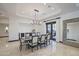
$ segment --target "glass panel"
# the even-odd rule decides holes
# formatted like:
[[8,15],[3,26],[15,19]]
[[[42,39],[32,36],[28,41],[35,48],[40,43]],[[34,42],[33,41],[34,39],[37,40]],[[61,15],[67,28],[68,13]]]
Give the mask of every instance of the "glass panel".
[[52,37],[55,41],[56,39],[56,24],[52,24]]
[[48,24],[48,29],[47,27],[48,33],[51,33],[51,24]]

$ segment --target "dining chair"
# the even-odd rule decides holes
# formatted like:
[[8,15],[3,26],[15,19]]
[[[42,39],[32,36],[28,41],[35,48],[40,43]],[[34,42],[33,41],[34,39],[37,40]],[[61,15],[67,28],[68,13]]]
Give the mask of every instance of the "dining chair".
[[52,34],[48,33],[46,35],[46,45],[50,44],[51,35]]
[[27,38],[28,39],[30,35],[29,33],[25,33],[25,38]]
[[37,51],[38,49],[38,36],[32,36],[32,39],[30,43],[29,42],[29,47],[31,47],[33,53],[33,48],[36,47],[37,47]]
[[38,43],[41,49],[42,45],[44,45],[45,47],[46,43],[46,35],[44,34],[42,35],[41,36],[41,37]]
[[25,37],[20,35],[22,34],[20,32],[19,34],[19,38],[20,44],[19,48],[21,52],[23,46],[27,46],[26,47],[28,46],[28,42],[25,41]]
[[37,32],[37,35],[40,35],[40,32]]
[[36,33],[32,33],[32,36],[36,36]]

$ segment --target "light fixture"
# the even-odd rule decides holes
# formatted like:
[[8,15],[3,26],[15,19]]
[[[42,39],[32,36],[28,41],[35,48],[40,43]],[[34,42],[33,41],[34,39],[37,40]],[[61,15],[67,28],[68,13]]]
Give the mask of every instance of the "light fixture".
[[32,24],[40,25],[42,23],[40,22],[42,21],[38,20],[37,16],[38,17],[39,10],[35,9],[34,10],[34,18],[32,22]]

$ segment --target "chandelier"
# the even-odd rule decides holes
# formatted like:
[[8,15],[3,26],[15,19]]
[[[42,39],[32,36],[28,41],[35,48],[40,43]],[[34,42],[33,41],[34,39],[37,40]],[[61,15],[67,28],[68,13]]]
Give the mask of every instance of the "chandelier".
[[34,18],[32,22],[32,24],[40,25],[42,23],[40,22],[42,21],[38,20],[38,16],[39,10],[35,9],[34,10]]

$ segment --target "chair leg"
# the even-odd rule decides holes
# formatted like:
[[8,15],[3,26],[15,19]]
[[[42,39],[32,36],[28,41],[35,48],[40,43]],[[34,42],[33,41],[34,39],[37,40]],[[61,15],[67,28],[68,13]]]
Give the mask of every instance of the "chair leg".
[[25,51],[27,48],[27,43],[26,46]]
[[50,44],[50,39],[49,41],[49,46]]
[[47,40],[46,42],[46,47],[47,45]]
[[38,44],[37,46],[37,51],[38,49]]
[[28,50],[30,47],[28,43],[28,45]]
[[20,47],[20,52],[22,49],[22,45],[20,45],[19,49]]
[[32,50],[33,53],[33,47],[31,48]]
[[45,42],[45,46],[47,46],[47,42]]
[[46,44],[47,46],[47,42],[46,40]]
[[45,44],[44,42],[44,46],[45,48]]
[[40,43],[40,48],[42,48],[41,44]]

